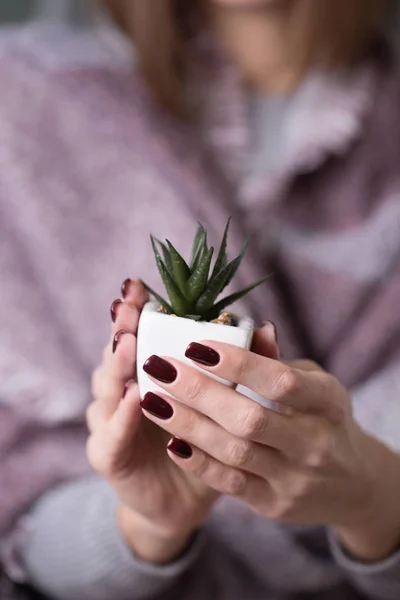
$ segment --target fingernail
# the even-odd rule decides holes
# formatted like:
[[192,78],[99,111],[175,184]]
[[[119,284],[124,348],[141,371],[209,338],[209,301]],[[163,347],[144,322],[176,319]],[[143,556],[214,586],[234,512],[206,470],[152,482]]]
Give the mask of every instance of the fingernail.
[[174,366],[169,363],[165,360],[153,354],[146,362],[143,367],[143,370],[149,375],[157,380],[167,384],[172,383],[176,380],[177,376],[177,372]]
[[122,296],[124,299],[128,296],[132,281],[130,278],[127,278],[122,284],[121,288],[121,292]]
[[275,345],[275,355],[270,357],[278,361],[282,359],[281,351],[280,350],[278,340],[277,328],[275,324],[271,321],[266,321],[262,323],[261,328],[267,328],[271,334],[271,338],[273,338],[272,340]]
[[202,365],[211,367],[219,364],[220,360],[220,355],[213,349],[207,346],[194,342],[187,347],[185,354],[186,357]]
[[120,330],[115,334],[113,342],[113,346],[112,350],[114,354],[115,353],[119,343],[122,336],[127,333],[127,332],[123,330]]
[[124,399],[129,391],[129,390],[135,382],[134,380],[130,380],[126,382],[122,396],[122,399]]
[[170,419],[173,415],[173,409],[171,405],[166,401],[162,398],[152,392],[148,392],[144,397],[141,403],[141,407],[146,411],[158,418],[165,420]]
[[122,304],[122,300],[118,299],[117,299],[113,301],[113,302],[110,309],[111,314],[111,318],[114,323],[116,322],[118,311],[118,307]]
[[278,336],[276,324],[271,321],[264,321],[261,325],[262,328],[267,327],[272,331],[275,339],[275,342],[278,343]]
[[188,444],[182,440],[174,437],[169,443],[167,447],[169,451],[179,457],[184,459],[188,459],[192,456],[193,452],[192,448]]

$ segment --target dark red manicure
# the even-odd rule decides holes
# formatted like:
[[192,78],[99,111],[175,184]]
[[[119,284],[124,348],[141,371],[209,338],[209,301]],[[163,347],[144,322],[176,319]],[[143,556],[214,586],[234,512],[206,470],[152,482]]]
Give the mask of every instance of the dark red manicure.
[[144,397],[141,403],[141,407],[146,411],[158,418],[165,420],[170,419],[173,415],[173,409],[171,405],[165,400],[152,392],[148,392]]
[[179,457],[184,459],[188,459],[192,457],[193,452],[192,448],[184,441],[175,437],[169,442],[167,447],[169,451]]
[[113,343],[113,347],[112,349],[113,353],[115,353],[122,336],[127,333],[127,332],[123,330],[119,330],[114,337]]
[[218,365],[220,361],[220,357],[218,353],[210,347],[194,342],[187,347],[185,354],[186,357],[202,365],[210,367]]
[[174,366],[169,363],[165,360],[153,354],[146,362],[143,367],[143,369],[147,374],[161,382],[168,384],[172,383],[176,380],[177,376],[177,372]]
[[113,302],[110,309],[111,314],[111,318],[114,323],[116,322],[118,311],[119,306],[122,304],[122,300],[121,299],[117,299],[113,301]]
[[123,283],[121,287],[121,293],[123,298],[125,299],[129,293],[130,288],[132,281],[130,278],[127,278]]
[[129,390],[135,382],[134,380],[130,380],[126,382],[122,397],[124,399],[127,394]]

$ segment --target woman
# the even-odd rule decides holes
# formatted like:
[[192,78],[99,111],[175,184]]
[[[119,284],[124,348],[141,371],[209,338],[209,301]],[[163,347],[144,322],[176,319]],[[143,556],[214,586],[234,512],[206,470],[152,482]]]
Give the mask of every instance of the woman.
[[[3,37],[1,57],[1,232],[3,265],[1,449],[1,520],[4,566],[10,577],[56,599],[201,599],[368,598],[386,600],[400,597],[400,544],[399,371],[400,144],[399,129],[400,84],[391,50],[380,31],[390,5],[379,0],[213,0],[198,2],[130,2],[109,0],[107,6],[123,36],[109,26],[100,28],[107,36],[50,29],[26,30]],[[93,476],[84,458],[86,436],[82,418],[89,399],[87,381],[106,334],[105,303],[129,271],[158,286],[148,241],[148,232],[178,240],[188,249],[196,219],[202,221],[216,240],[229,213],[234,217],[232,253],[250,232],[252,247],[240,276],[250,281],[272,269],[272,281],[250,295],[241,308],[256,319],[273,319],[280,336],[281,361],[274,327],[269,321],[257,331],[251,353],[208,341],[188,348],[187,354],[205,373],[164,358],[150,356],[145,368],[170,396],[140,398],[134,381],[136,328],[146,294],[139,280],[125,280],[121,298],[112,303],[112,336],[92,380],[93,401],[87,412],[89,461],[99,475]],[[270,410],[206,377],[209,370],[277,403],[278,411]],[[134,73],[127,39],[132,39],[136,52]]]

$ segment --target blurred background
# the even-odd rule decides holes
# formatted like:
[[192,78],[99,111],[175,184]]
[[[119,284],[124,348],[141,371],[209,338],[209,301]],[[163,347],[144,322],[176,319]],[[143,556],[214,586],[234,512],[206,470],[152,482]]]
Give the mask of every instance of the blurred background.
[[[59,20],[80,25],[89,23],[88,11],[90,3],[95,0],[0,0],[0,25],[18,23],[37,18],[42,18]],[[394,0],[393,3],[393,10],[388,19],[388,28],[395,47],[400,56],[400,3]]]
[[82,0],[0,0],[0,23],[16,23],[31,19],[43,17],[73,22],[78,24],[86,22],[87,14],[87,3]]

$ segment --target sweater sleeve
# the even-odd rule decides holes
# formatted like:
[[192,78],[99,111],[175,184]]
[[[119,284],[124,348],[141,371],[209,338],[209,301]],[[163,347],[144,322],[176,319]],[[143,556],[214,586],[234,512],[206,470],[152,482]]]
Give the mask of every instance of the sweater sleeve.
[[116,523],[117,498],[106,481],[94,477],[76,481],[71,484],[64,485],[43,496],[34,507],[28,518],[26,539],[21,554],[20,560],[28,582],[40,591],[56,600],[70,600],[78,598],[82,600],[141,600],[155,598],[171,589],[198,558],[205,544],[204,535],[200,533],[183,556],[171,564],[159,566],[143,562],[134,556],[119,533]]
[[345,573],[354,586],[362,592],[366,598],[373,600],[398,600],[400,597],[400,548],[385,560],[371,564],[358,562],[345,553],[332,531],[329,534],[331,550],[337,564]]
[[[355,417],[364,428],[387,444],[395,452],[400,452],[400,438],[399,434],[400,412],[400,366],[397,362],[380,372],[352,391]],[[383,561],[372,564],[358,562],[346,554],[336,539],[334,534],[330,530],[329,537],[332,553],[338,565],[344,572],[347,578],[368,598],[375,600],[398,600],[400,596],[400,538],[399,542],[399,550]],[[373,409],[381,399],[384,410]]]
[[398,359],[376,373],[360,385],[352,389],[352,396],[355,418],[364,429],[385,443],[395,452],[400,453],[400,437],[399,433],[400,415],[400,359]]

